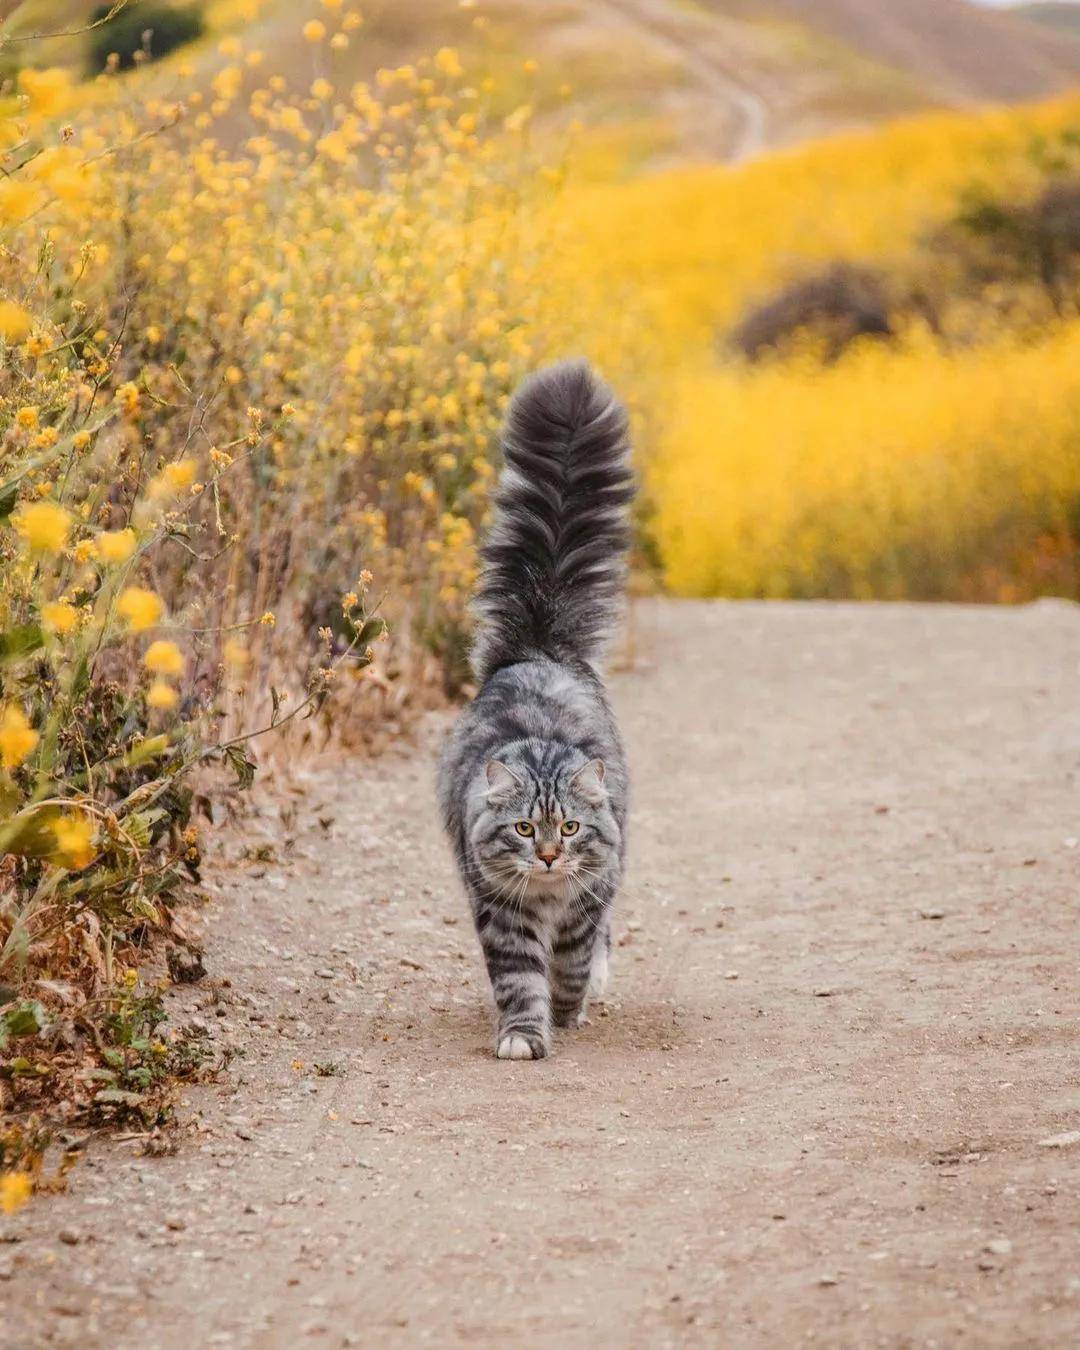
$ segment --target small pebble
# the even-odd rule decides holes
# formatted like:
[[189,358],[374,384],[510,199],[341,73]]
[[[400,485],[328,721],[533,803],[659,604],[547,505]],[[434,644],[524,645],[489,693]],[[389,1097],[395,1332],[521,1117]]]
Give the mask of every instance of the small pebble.
[[1080,1143],[1080,1130],[1074,1130],[1051,1136],[1039,1141],[1039,1147],[1061,1148],[1068,1147]]

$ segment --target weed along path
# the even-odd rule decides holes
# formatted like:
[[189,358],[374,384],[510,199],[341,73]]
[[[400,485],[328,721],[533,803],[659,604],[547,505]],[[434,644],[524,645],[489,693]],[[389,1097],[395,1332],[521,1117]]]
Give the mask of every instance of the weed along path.
[[0,1342],[9,1350],[52,1345],[141,1347],[454,1344],[572,1346],[1058,1346],[1080,1338],[1080,1085],[1077,1080],[1080,932],[1077,919],[1080,609],[1050,601],[1019,609],[647,602],[636,610],[636,664],[614,678],[637,783],[631,875],[619,909],[611,1000],[541,1064],[495,1061],[479,955],[434,818],[430,744],[299,774],[246,841],[265,861],[220,871],[206,922],[208,979],[175,995],[177,1012],[242,1051],[219,1082],[187,1092],[191,1133],[174,1156],[144,1157],[138,1139],[94,1145],[63,1197],[35,1202],[3,1223]]

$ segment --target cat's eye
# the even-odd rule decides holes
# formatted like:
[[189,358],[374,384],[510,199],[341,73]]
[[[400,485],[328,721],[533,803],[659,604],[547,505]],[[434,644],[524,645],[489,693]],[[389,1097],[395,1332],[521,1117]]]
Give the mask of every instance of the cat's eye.
[[534,835],[535,831],[534,825],[528,821],[522,820],[515,823],[515,828],[518,834],[524,837],[530,837]]
[[571,836],[577,833],[580,827],[579,822],[575,820],[565,820],[561,826],[561,833],[565,836]]

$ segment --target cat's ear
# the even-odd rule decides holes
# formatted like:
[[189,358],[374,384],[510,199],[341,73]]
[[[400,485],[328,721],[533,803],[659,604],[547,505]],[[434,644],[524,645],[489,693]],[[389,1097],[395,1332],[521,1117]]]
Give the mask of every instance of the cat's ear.
[[587,801],[593,804],[598,804],[604,800],[606,796],[604,785],[606,771],[603,760],[594,759],[577,771],[571,781],[571,787]]
[[509,793],[523,786],[523,781],[502,762],[497,760],[489,760],[486,765],[485,772],[489,788],[489,795],[499,795]]

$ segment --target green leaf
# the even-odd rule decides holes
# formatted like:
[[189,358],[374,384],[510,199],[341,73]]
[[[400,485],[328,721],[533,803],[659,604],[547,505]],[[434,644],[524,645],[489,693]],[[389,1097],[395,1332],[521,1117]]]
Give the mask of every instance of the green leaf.
[[25,624],[0,634],[0,664],[10,663],[23,658],[40,649],[44,644],[44,634],[39,624]]
[[0,489],[0,525],[8,524],[18,498],[18,484],[9,484],[6,488]]
[[280,708],[282,700],[279,690],[271,685],[272,712],[271,723],[273,725],[277,723]]
[[136,1107],[142,1104],[143,1098],[141,1094],[115,1088],[101,1089],[95,1094],[94,1101],[99,1104],[106,1105],[122,1105],[130,1107]]
[[24,1000],[7,1011],[0,1020],[0,1036],[14,1038],[35,1035],[47,1025],[47,1014],[42,1004],[35,1000]]
[[369,645],[384,633],[387,628],[386,622],[379,618],[368,618],[359,630],[357,637],[358,645]]
[[51,1071],[46,1065],[35,1064],[26,1058],[20,1056],[9,1061],[0,1071],[4,1076],[14,1078],[22,1078],[31,1077],[42,1078],[48,1076]]
[[135,811],[124,817],[120,822],[121,827],[137,848],[144,849],[149,845],[151,837],[151,827],[152,821],[150,813]]
[[251,787],[254,781],[256,769],[255,764],[248,755],[243,747],[239,745],[227,746],[224,752],[226,760],[236,774],[237,784],[241,789],[247,789]]
[[52,825],[61,814],[57,808],[49,806],[40,809],[26,808],[7,821],[0,832],[0,852],[34,858],[47,857],[56,850],[56,838]]

